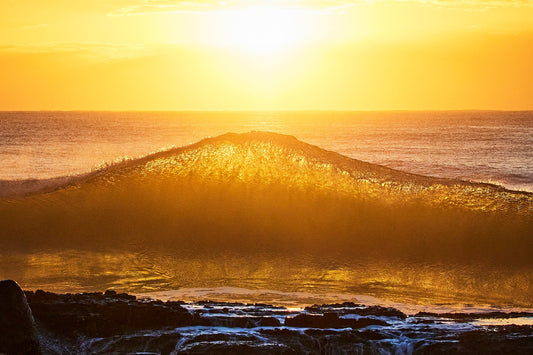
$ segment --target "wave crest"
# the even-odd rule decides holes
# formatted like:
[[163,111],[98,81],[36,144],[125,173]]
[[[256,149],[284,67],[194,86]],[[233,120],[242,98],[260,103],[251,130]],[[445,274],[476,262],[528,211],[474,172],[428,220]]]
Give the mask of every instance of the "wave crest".
[[187,248],[198,251],[230,249],[247,253],[256,249],[291,251],[295,248],[312,252],[328,252],[346,255],[389,255],[423,258],[495,259],[530,264],[532,248],[529,236],[533,235],[533,194],[508,190],[495,185],[415,175],[360,161],[301,142],[294,137],[264,132],[253,132],[245,134],[228,134],[203,140],[195,144],[158,153],[142,158],[113,165],[95,172],[63,181],[50,192],[0,200],[0,224],[3,244],[16,245],[94,247],[103,245],[122,248],[141,245],[145,248]]

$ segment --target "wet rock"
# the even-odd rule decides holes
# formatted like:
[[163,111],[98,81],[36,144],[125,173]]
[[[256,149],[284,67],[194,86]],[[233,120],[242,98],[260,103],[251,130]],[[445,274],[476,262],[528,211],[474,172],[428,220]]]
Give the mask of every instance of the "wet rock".
[[117,293],[116,291],[112,290],[107,290],[104,292],[104,296],[105,296],[117,299],[132,300],[136,300],[136,298],[135,296],[124,293]]
[[[387,338],[381,334],[367,331],[349,330],[323,329],[311,328],[303,332],[286,329],[266,329],[261,331],[261,334],[274,342],[287,345],[298,353],[313,354],[362,354],[366,353],[370,354],[379,353],[394,353],[392,344],[381,343],[380,341]],[[382,344],[380,347],[375,344]]]
[[261,317],[258,323],[258,326],[263,327],[277,327],[281,325],[280,321],[276,318],[272,317]]
[[281,354],[298,354],[298,352],[283,344],[261,344],[263,343],[255,344],[223,342],[213,343],[203,343],[191,344],[184,349],[176,352],[176,354],[226,354],[230,355],[239,354],[270,354],[274,355]]
[[256,303],[252,305],[254,306],[253,307],[262,309],[275,310],[281,310],[285,309],[284,307],[280,306],[275,306],[263,303]]
[[325,304],[319,305],[315,304],[311,306],[305,307],[305,310],[309,312],[323,312],[326,310],[333,310],[331,309],[343,310],[349,308],[361,308],[365,307],[365,306],[361,304],[357,304],[353,302],[342,302],[344,303]]
[[300,314],[294,317],[287,317],[284,324],[288,327],[317,328],[361,328],[372,325],[387,326],[387,322],[381,320],[370,318],[348,319],[339,317],[338,313],[326,313],[322,315],[308,314]]
[[288,346],[283,344],[272,342],[265,342],[265,339],[260,338],[251,334],[239,333],[219,333],[217,334],[200,334],[186,341],[181,344],[177,354],[297,354],[294,350]]
[[[136,300],[134,296],[108,291],[104,293],[91,293],[59,295],[43,291],[25,293],[31,308],[34,307],[34,316],[39,326],[42,350],[49,353],[80,353],[100,354],[119,353],[218,353],[284,354],[297,353],[317,354],[406,353],[533,353],[533,326],[479,326],[464,319],[482,318],[475,314],[460,314],[446,315],[455,318],[450,319],[428,313],[406,319],[403,313],[393,308],[373,306],[367,307],[352,303],[312,306],[303,311],[294,311],[262,304],[207,302],[188,304],[179,301],[165,302],[148,299]],[[507,318],[520,314],[495,312],[489,315]],[[282,317],[286,318],[282,328],[279,319]],[[43,340],[50,339],[52,347]]]
[[239,317],[229,316],[227,317],[218,316],[214,317],[205,317],[206,320],[210,326],[224,327],[235,328],[251,328],[256,327],[256,324],[252,318],[248,317]]
[[121,335],[105,338],[90,339],[82,344],[80,348],[82,353],[93,354],[121,354],[138,353],[142,351],[142,353],[165,354],[169,354],[173,352],[182,337],[176,330],[170,331],[145,331],[129,335]]
[[381,331],[371,330],[364,330],[358,332],[358,336],[366,340],[381,340],[386,339],[391,336],[385,332]]
[[277,328],[273,329],[263,329],[259,330],[259,333],[270,337],[290,337],[295,336],[302,333],[300,331],[284,328]]
[[417,347],[415,352],[421,354],[447,354],[451,353],[462,354],[533,354],[533,327],[529,325],[523,326],[512,325],[510,326],[500,326],[490,327],[486,329],[479,329],[468,331],[458,335],[457,339],[438,342],[427,343]]
[[226,302],[228,303],[222,302],[218,302],[207,300],[203,300],[201,301],[197,301],[196,304],[201,305],[205,307],[216,307],[214,306],[227,307],[229,306],[234,307],[241,306],[245,306],[245,304],[244,303],[236,302]]
[[345,302],[340,304],[339,303],[333,304],[314,305],[309,307],[306,307],[305,310],[311,313],[316,313],[335,312],[341,314],[352,314],[364,316],[389,317],[395,317],[401,319],[405,319],[408,317],[404,313],[392,307],[372,306],[367,307],[363,305],[352,303],[354,302]]
[[233,328],[244,328],[265,327],[270,326],[275,327],[281,325],[279,320],[273,317],[240,316],[210,316],[208,317],[202,317],[200,323],[201,325],[208,326],[226,327]]
[[401,319],[406,319],[407,315],[397,309],[390,307],[372,306],[368,306],[370,307],[363,308],[359,310],[354,311],[350,311],[350,314],[356,314],[364,316],[369,316],[369,315],[381,317],[395,317]]
[[141,330],[160,329],[164,327],[177,327],[195,324],[195,319],[187,310],[177,303],[164,304],[157,302],[137,302],[133,296],[109,292],[105,294],[99,293],[69,294],[60,295],[42,291],[25,293],[36,320],[46,328],[56,333],[67,336],[83,335],[93,337],[104,337]]
[[39,354],[41,353],[38,335],[35,326],[35,322],[30,308],[24,294],[16,282],[11,280],[0,281],[0,353],[11,354]]

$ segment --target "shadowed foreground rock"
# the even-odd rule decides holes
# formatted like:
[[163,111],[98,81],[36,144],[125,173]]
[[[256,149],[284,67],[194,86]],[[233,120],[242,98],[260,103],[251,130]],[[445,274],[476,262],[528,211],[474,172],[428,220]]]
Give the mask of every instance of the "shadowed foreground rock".
[[353,319],[346,319],[340,318],[338,314],[333,312],[329,312],[322,315],[300,314],[294,317],[288,317],[285,321],[285,325],[289,327],[318,328],[350,328],[355,329],[362,328],[373,325],[385,326],[390,325],[386,322],[381,320],[369,318]]
[[13,354],[41,354],[38,336],[35,327],[35,323],[30,309],[27,302],[25,295],[16,282],[9,280],[0,281],[0,353]]
[[137,300],[134,296],[108,291],[104,293],[56,294],[39,290],[35,292],[27,291],[26,295],[39,329],[42,352],[46,354],[116,354],[139,353],[162,354],[363,354],[390,353],[407,354],[462,353],[498,354],[502,353],[533,354],[533,326],[527,325],[479,326],[476,320],[494,317],[507,320],[511,318],[530,319],[533,313],[526,313],[448,314],[420,313],[414,316],[408,316],[397,309],[351,303],[315,305],[302,310],[294,310],[262,304],[225,303],[205,301],[195,303],[165,302],[148,299]]
[[61,335],[70,337],[80,335],[92,337],[105,337],[120,334],[126,334],[141,330],[158,329],[166,327],[180,327],[193,325],[199,322],[186,309],[176,302],[137,302],[135,296],[108,291],[104,293],[89,293],[61,295],[38,290],[34,292],[26,292],[27,298],[38,322],[45,328]]

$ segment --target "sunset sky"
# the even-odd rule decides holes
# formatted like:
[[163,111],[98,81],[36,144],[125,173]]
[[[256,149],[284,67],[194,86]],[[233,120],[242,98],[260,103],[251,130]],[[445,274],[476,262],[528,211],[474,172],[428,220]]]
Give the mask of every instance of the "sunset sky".
[[293,110],[496,109],[533,109],[533,0],[360,0],[320,0],[222,1],[200,0],[0,0],[0,110]]

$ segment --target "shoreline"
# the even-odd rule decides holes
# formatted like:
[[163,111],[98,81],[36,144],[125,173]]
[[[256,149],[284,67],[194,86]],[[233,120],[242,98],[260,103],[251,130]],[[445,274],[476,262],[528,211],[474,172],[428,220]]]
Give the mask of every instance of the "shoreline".
[[529,312],[533,314],[533,308],[507,305],[501,305],[485,303],[475,303],[457,300],[446,301],[442,300],[432,303],[408,303],[404,301],[387,299],[371,295],[333,292],[319,292],[315,293],[309,292],[293,292],[265,289],[249,289],[241,287],[199,287],[195,288],[185,288],[148,292],[132,292],[139,299],[151,299],[163,301],[180,301],[188,303],[193,303],[208,300],[219,303],[231,302],[233,301],[246,304],[261,303],[294,310],[303,310],[307,307],[318,304],[339,304],[347,302],[362,304],[369,306],[378,306],[395,308],[409,316],[422,312],[426,313],[445,314],[477,313],[481,314],[495,312],[513,313],[520,312]]
[[241,352],[263,354],[341,352],[352,353],[377,351],[411,353],[446,352],[479,352],[510,351],[524,354],[533,351],[533,312],[448,313],[440,314],[425,312],[408,315],[395,308],[349,302],[308,306],[298,310],[260,303],[216,302],[206,300],[193,303],[155,300],[112,291],[72,294],[59,294],[38,290],[23,292],[32,311],[43,354],[84,353],[98,354],[139,352],[161,354],[216,353],[230,353]]

